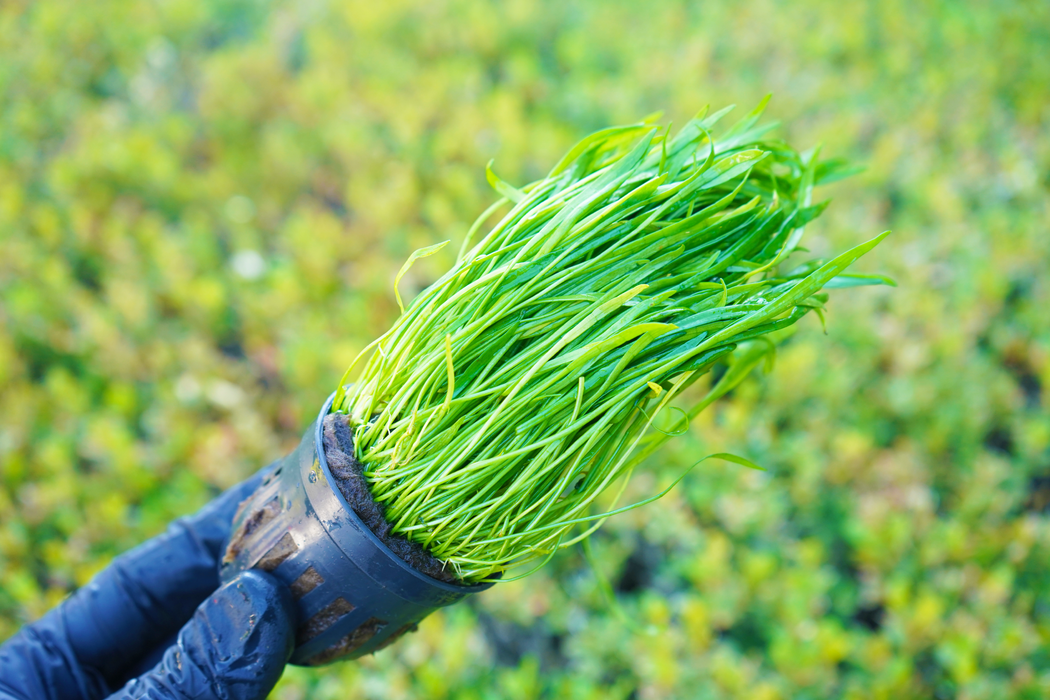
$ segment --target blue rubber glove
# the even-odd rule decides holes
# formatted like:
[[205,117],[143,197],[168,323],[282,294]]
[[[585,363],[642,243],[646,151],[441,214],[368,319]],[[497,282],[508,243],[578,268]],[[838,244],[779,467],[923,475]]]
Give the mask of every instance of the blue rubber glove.
[[0,700],[97,700],[107,697],[115,698],[252,700],[265,698],[278,679],[294,647],[294,610],[289,590],[267,574],[249,570],[220,588],[218,565],[237,505],[259,485],[261,474],[227,491],[195,515],[175,521],[163,534],[122,555],[84,587],[35,623],[27,626],[0,647]]

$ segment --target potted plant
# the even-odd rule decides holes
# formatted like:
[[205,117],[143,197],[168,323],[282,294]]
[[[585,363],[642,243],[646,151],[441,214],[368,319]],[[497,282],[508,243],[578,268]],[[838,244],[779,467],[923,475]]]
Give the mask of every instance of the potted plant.
[[[319,664],[376,651],[404,634],[429,612],[492,585],[512,568],[545,563],[558,550],[585,539],[609,516],[663,496],[596,512],[596,497],[613,488],[618,499],[635,468],[666,440],[684,431],[691,418],[742,378],[773,349],[769,334],[790,326],[812,310],[822,318],[829,288],[889,282],[883,277],[846,274],[846,269],[887,235],[883,234],[830,260],[788,264],[807,225],[826,205],[812,203],[813,187],[849,173],[840,161],[819,161],[817,149],[801,155],[783,142],[765,138],[772,126],[757,123],[765,102],[717,138],[712,132],[727,110],[692,118],[677,134],[648,122],[604,129],[580,141],[544,178],[517,189],[487,170],[489,181],[501,198],[468,231],[454,266],[405,308],[396,286],[413,261],[442,249],[444,243],[414,252],[394,282],[401,317],[353,363],[296,451],[281,461],[236,517],[222,572],[227,579],[248,566],[265,569],[288,583],[298,603],[301,623],[293,663]],[[671,402],[720,362],[730,368],[704,397],[685,408]],[[475,237],[490,216],[503,205],[510,211],[477,242]],[[721,453],[719,457],[754,467],[743,458]]]

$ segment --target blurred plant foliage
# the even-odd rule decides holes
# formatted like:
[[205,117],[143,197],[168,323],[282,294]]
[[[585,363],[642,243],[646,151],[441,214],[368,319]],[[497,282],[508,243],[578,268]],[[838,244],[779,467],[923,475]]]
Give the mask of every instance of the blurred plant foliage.
[[[768,474],[716,465],[699,469],[659,504],[612,520],[593,543],[595,557],[632,625],[610,610],[581,553],[568,552],[526,582],[505,585],[428,620],[418,633],[370,660],[318,670],[289,669],[274,696],[281,698],[993,698],[1050,696],[1050,169],[1050,20],[1050,5],[1040,1],[707,2],[425,2],[14,0],[0,9],[0,639],[41,614],[121,552],[290,448],[356,351],[388,327],[397,312],[390,282],[411,250],[461,235],[492,198],[483,174],[489,157],[512,183],[533,180],[579,136],[607,124],[629,122],[660,107],[682,124],[698,102],[754,104],[769,89],[790,141],[868,163],[866,174],[823,189],[835,202],[809,234],[815,255],[848,248],[860,232],[892,228],[898,233],[860,267],[890,273],[899,290],[844,290],[830,306],[828,337],[813,318],[780,351],[776,373],[747,382],[697,420],[630,489],[636,498],[652,493],[707,450],[734,450],[772,468]],[[450,264],[451,251],[418,262],[401,287],[407,299]]]

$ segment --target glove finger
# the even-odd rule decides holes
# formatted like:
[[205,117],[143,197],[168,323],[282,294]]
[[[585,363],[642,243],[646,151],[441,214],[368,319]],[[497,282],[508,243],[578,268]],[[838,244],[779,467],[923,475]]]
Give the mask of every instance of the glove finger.
[[136,661],[179,630],[193,614],[198,605],[219,586],[218,561],[237,506],[255,490],[271,465],[246,481],[228,490],[194,515],[174,521],[166,532],[122,555],[62,605],[60,610],[70,647],[81,664],[98,670],[112,686],[120,685]]
[[82,668],[69,649],[60,619],[56,611],[51,611],[33,625],[26,626],[0,646],[0,698],[9,699],[81,698],[91,700],[107,695],[111,688],[96,670]]
[[147,699],[152,700],[262,700],[276,683],[294,648],[294,615],[293,602],[288,589],[267,573],[247,570],[219,589],[202,604],[180,633],[176,645],[168,649],[160,663],[150,672],[130,682],[109,700]]

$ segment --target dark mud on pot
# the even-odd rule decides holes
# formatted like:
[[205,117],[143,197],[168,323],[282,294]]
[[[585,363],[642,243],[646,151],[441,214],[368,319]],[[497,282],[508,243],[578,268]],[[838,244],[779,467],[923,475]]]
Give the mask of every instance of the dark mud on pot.
[[295,603],[298,626],[291,664],[314,665],[370,654],[396,641],[432,612],[492,586],[492,582],[464,586],[455,579],[451,569],[417,545],[391,533],[381,506],[374,502],[360,463],[354,459],[353,436],[344,416],[330,414],[331,396],[296,449],[270,467],[258,489],[241,504],[231,526],[232,534],[220,572],[221,581],[230,581],[243,571],[253,568],[269,572],[288,587]]

